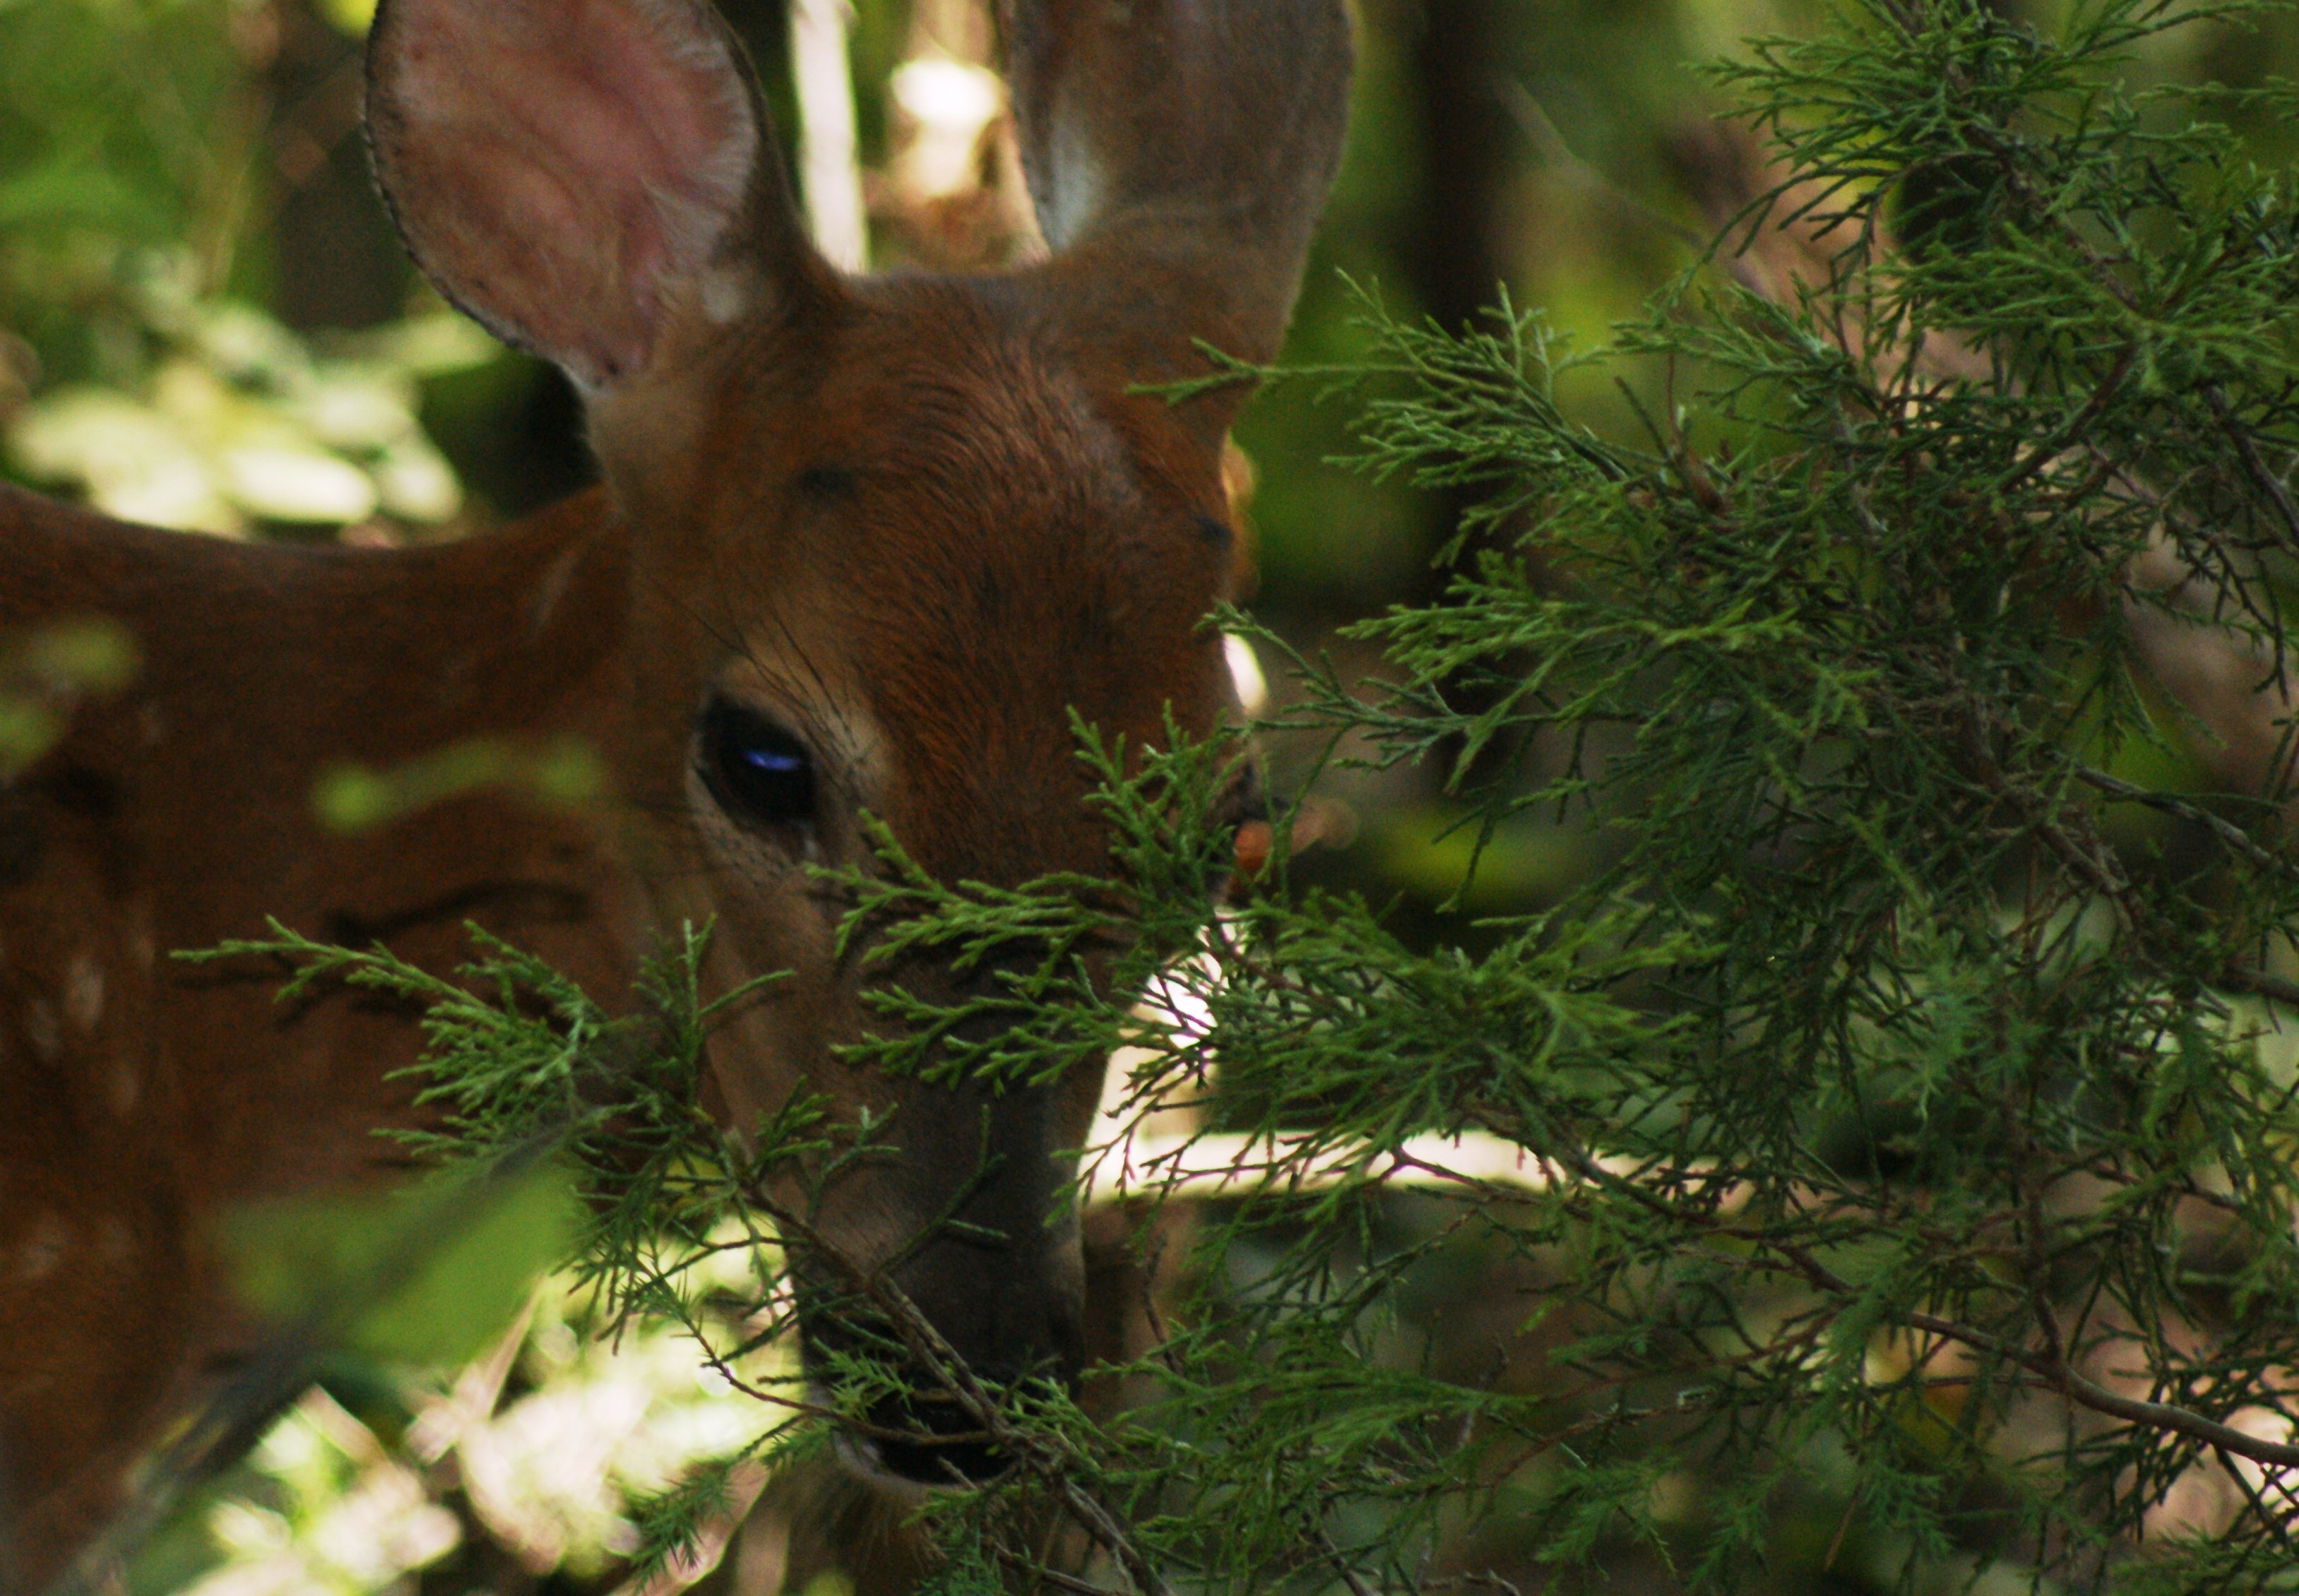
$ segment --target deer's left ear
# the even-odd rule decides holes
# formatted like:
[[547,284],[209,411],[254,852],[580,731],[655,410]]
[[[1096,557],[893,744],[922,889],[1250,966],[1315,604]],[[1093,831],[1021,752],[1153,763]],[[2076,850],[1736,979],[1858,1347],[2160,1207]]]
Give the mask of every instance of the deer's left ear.
[[1291,306],[1312,230],[1340,160],[1353,51],[1343,0],[1006,0],[1005,29],[1024,164],[1041,227],[1064,270],[1105,323],[1132,321],[1146,337],[1159,325],[1258,363],[1275,355]]

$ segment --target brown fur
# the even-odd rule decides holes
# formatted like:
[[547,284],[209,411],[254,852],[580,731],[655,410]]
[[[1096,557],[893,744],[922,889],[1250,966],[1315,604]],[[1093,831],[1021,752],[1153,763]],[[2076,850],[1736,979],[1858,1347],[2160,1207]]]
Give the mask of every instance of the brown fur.
[[344,837],[316,823],[308,798],[320,771],[345,758],[380,764],[477,732],[547,728],[610,737],[617,703],[626,547],[595,495],[502,537],[433,552],[372,556],[251,548],[118,526],[0,488],[0,634],[46,617],[100,612],[129,625],[144,656],[133,690],[81,711],[68,740],[0,797],[11,870],[0,889],[0,1450],[18,1559],[39,1574],[108,1508],[127,1459],[245,1340],[207,1255],[208,1228],[227,1204],[371,1176],[386,1161],[370,1129],[405,1115],[404,1096],[383,1073],[412,1057],[406,1018],[341,1001],[282,1014],[273,971],[195,972],[165,955],[260,930],[270,914],[319,936],[388,928],[410,955],[452,963],[466,914],[490,921],[609,992],[623,979],[641,905],[595,827],[480,798],[447,804],[374,835]]
[[[1073,0],[1017,8],[1018,94],[1041,207],[1061,194],[1064,249],[1047,265],[1002,277],[842,281],[805,247],[766,129],[722,28],[690,0],[386,0],[369,68],[379,171],[419,261],[451,296],[577,373],[609,486],[487,541],[399,554],[245,547],[129,527],[0,492],[0,633],[87,612],[124,622],[144,654],[133,688],[81,710],[66,740],[0,798],[0,1450],[20,1582],[52,1574],[112,1504],[124,1464],[252,1342],[210,1251],[215,1220],[237,1203],[387,1176],[372,1129],[407,1114],[387,1076],[415,1045],[405,1016],[336,997],[280,1012],[271,971],[180,966],[165,953],[258,932],[267,914],[318,937],[386,935],[409,957],[450,963],[472,917],[539,951],[611,1001],[654,928],[715,917],[714,988],[779,969],[794,973],[713,1044],[714,1090],[738,1125],[805,1084],[892,1115],[899,1157],[834,1189],[822,1224],[859,1258],[887,1258],[973,1178],[984,1128],[1004,1167],[963,1211],[1011,1245],[928,1245],[896,1277],[958,1350],[993,1376],[1079,1363],[1077,1236],[1045,1225],[1060,1165],[1093,1112],[1096,1079],[1000,1096],[870,1078],[829,1054],[866,1024],[854,970],[831,955],[837,910],[798,866],[862,862],[865,807],[941,877],[1006,882],[1103,862],[1067,713],[1136,743],[1214,723],[1225,695],[1216,641],[1196,624],[1228,581],[1218,454],[1234,391],[1174,408],[1131,387],[1204,370],[1195,336],[1258,360],[1274,351],[1312,218],[1337,154],[1349,50],[1336,0]],[[350,837],[312,819],[313,781],[339,760],[386,765],[477,733],[577,734],[606,752],[614,779],[607,802],[572,815],[477,796]],[[804,844],[731,819],[695,774],[694,717],[715,695],[768,715],[808,743],[826,796]],[[627,19],[617,48],[675,55],[614,83],[606,116],[673,133],[610,159],[518,107],[597,84],[598,17]],[[1175,75],[1142,79],[1133,27],[1150,27]],[[748,186],[729,187],[722,158],[757,134]],[[958,989],[946,969],[902,972],[928,994]],[[474,117],[492,153],[468,158]]]

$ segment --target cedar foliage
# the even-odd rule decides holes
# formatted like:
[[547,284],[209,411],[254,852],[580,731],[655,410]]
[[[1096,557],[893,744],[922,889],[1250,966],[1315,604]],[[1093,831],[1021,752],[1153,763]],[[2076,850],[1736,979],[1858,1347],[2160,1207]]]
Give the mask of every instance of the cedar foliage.
[[[1880,1585],[1930,1590],[1994,1569],[2038,1589],[2216,1592],[2290,1588],[2299,1358],[2299,1114],[2282,1027],[2299,890],[2281,792],[2196,796],[2171,778],[2212,735],[2156,678],[2164,647],[2214,649],[2262,686],[2280,679],[2299,530],[2287,476],[2299,442],[2299,212],[2292,172],[2260,170],[2196,91],[2133,89],[2134,62],[2171,29],[2237,8],[2079,0],[2048,35],[1969,0],[1839,0],[1811,37],[1765,40],[1719,76],[1772,139],[1790,180],[1602,352],[1569,356],[1515,309],[1458,333],[1368,314],[1380,352],[1358,372],[1365,470],[1473,496],[1442,599],[1361,624],[1393,669],[1371,685],[1299,660],[1306,696],[1285,720],[1374,760],[1437,765],[1484,833],[1528,813],[1573,829],[1599,864],[1563,899],[1432,949],[1406,945],[1372,906],[1298,884],[1286,850],[1216,914],[1229,842],[1205,816],[1239,749],[1083,748],[1117,837],[1109,878],[992,890],[927,880],[882,835],[882,869],[846,875],[856,956],[1000,952],[1004,988],[972,1005],[1011,1023],[965,1047],[889,996],[910,1037],[872,1046],[881,1068],[1040,1080],[1129,1047],[1136,1101],[1191,1097],[1212,1130],[1251,1135],[1268,1165],[1257,1193],[1195,1205],[1192,1286],[1131,1379],[1142,1402],[1098,1426],[1055,1392],[983,1387],[876,1282],[809,1261],[805,1210],[768,1192],[777,1170],[827,1178],[869,1137],[801,1103],[739,1145],[690,1107],[701,1025],[691,944],[654,984],[670,1062],[634,1069],[629,1038],[500,949],[483,969],[560,1007],[519,1035],[469,1011],[436,1027],[431,1071],[458,1145],[498,1148],[543,1125],[569,1131],[600,1198],[588,1261],[615,1310],[680,1316],[729,1368],[787,1325],[771,1287],[791,1258],[868,1306],[885,1355],[846,1358],[827,1410],[796,1387],[761,1387],[763,1449],[810,1445],[900,1377],[942,1382],[1025,1466],[1000,1486],[930,1502],[953,1591],[1030,1578],[1050,1514],[1073,1525],[1103,1586],[1191,1591],[1498,1589],[1465,1550],[1495,1524],[1560,1567],[1640,1544],[1692,1589],[1730,1589],[1772,1555],[1782,1506],[1819,1473],[1851,1480],[1828,1555]],[[1415,1351],[1414,1306],[1463,1261],[1520,1263],[1542,1283],[1489,1368],[1441,1368]],[[1639,445],[1568,423],[1554,385],[1656,360],[1669,395]],[[1734,280],[1737,243],[1767,224],[1805,227],[1826,263],[1787,303]],[[760,1294],[726,1313],[681,1286],[699,1257],[757,1245]],[[1521,1147],[1531,1184],[1447,1173],[1439,1137],[1472,1132]],[[674,1543],[722,1489],[715,1476],[660,1502],[650,1529]],[[1084,978],[1086,947],[1118,948],[1114,988]],[[2299,115],[2299,95],[2277,87],[2253,110]]]

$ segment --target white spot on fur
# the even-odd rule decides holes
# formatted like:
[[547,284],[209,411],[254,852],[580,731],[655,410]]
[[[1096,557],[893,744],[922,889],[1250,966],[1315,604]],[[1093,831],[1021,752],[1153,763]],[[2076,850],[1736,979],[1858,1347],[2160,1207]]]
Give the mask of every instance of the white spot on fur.
[[123,1054],[115,1057],[108,1085],[108,1101],[116,1117],[125,1119],[132,1114],[140,1099],[142,1083],[140,1071],[132,1057]]
[[1051,137],[1050,187],[1042,219],[1047,244],[1056,251],[1067,247],[1097,219],[1103,207],[1107,185],[1102,169],[1092,147],[1091,136],[1069,105],[1058,110]]
[[62,1037],[56,1015],[52,1006],[43,1000],[32,999],[26,1004],[23,1017],[24,1027],[35,1050],[44,1063],[55,1063],[62,1056]]
[[49,1211],[36,1218],[16,1249],[16,1278],[30,1284],[46,1279],[55,1272],[73,1239],[71,1228],[62,1217]]
[[95,957],[84,953],[74,955],[67,968],[65,999],[66,1013],[73,1026],[83,1033],[93,1032],[102,1021],[105,994],[105,980],[103,967]]
[[154,967],[156,961],[156,948],[152,920],[152,908],[149,901],[138,899],[130,905],[126,918],[126,938],[130,955],[139,968],[147,972]]
[[530,615],[529,631],[530,636],[540,636],[546,629],[565,593],[581,556],[581,550],[570,550],[554,561],[543,578]]
[[720,267],[705,273],[700,284],[700,304],[705,317],[715,325],[726,326],[739,319],[748,310],[750,297],[749,287],[742,273],[729,267]]

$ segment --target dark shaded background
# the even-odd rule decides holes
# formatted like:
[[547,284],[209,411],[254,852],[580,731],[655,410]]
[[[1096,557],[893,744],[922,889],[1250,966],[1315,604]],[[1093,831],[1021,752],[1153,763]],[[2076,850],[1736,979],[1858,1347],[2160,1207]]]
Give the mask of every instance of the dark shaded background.
[[[0,0],[0,429],[13,428],[76,389],[142,395],[187,345],[150,308],[153,272],[175,275],[193,300],[259,305],[322,356],[427,304],[374,194],[357,132],[359,0]],[[1365,347],[1356,296],[1374,294],[1392,312],[1457,326],[1479,318],[1501,288],[1585,346],[1689,260],[1708,227],[1699,200],[1722,180],[1712,121],[1724,104],[1692,65],[1750,33],[1808,26],[1814,8],[1797,0],[1360,0],[1360,67],[1349,153],[1311,265],[1286,359],[1307,366],[1343,362]],[[1334,627],[1438,587],[1429,561],[1462,506],[1371,482],[1334,461],[1349,451],[1351,402],[1304,380],[1264,394],[1237,432],[1256,482],[1248,510],[1258,555],[1255,614],[1296,648],[1332,653],[1348,676],[1378,666]],[[1329,771],[1310,873],[1391,905],[1394,922],[1424,942],[1470,939],[1467,915],[1536,908],[1585,870],[1592,843],[1577,831],[1529,821],[1498,838],[1461,911],[1440,913],[1469,848],[1427,773]],[[369,524],[349,535],[374,541],[473,533],[563,495],[590,476],[573,395],[555,372],[506,352],[421,381],[419,417],[469,492],[464,512],[445,527]],[[1432,1267],[1408,1308],[1414,1355],[1471,1378],[1498,1344],[1516,1342],[1539,1269],[1458,1255]],[[1809,1499],[1783,1504],[1777,1567],[1751,1573],[1751,1586],[1782,1592],[1881,1589],[1890,1549],[1847,1546],[1835,1535],[1854,1483],[1816,1455]],[[2134,76],[2253,84],[2299,65],[2299,29],[2283,20],[2256,34],[2220,24],[2177,35],[2133,63]],[[1457,1533],[1447,1558],[1507,1569],[1524,1589],[1675,1589],[1659,1551],[1622,1548],[1587,1573],[1541,1573],[1515,1542],[1504,1501],[1489,1520]],[[899,129],[883,91],[889,70],[918,43],[911,0],[857,0],[855,74],[866,169],[883,168]],[[617,1589],[612,1565],[540,1572],[473,1529],[461,1551],[421,1577],[422,1596]],[[793,125],[785,12],[776,0],[721,0],[751,49],[782,126]],[[329,1389],[395,1445],[408,1414],[390,1379],[353,1369]],[[884,194],[877,251],[893,266],[952,252]],[[1568,381],[1565,408],[1601,431],[1629,432],[1632,408],[1606,376]],[[138,1590],[178,1590],[210,1560],[188,1529],[139,1576]],[[1995,0],[2007,24],[2051,22],[2045,0]],[[2293,129],[2251,127],[2263,156],[2288,155]],[[1301,780],[1309,751],[1277,747],[1280,781]],[[1700,1482],[1673,1483],[1681,1522],[1697,1520]],[[332,537],[332,528],[256,525],[253,535]],[[1392,1216],[1401,1237],[1428,1220],[1407,1199]],[[1656,375],[1631,368],[1621,376],[1656,401]],[[0,470],[32,477],[20,451],[0,456]],[[1939,1566],[1938,1589],[1956,1588],[1953,1563]]]

